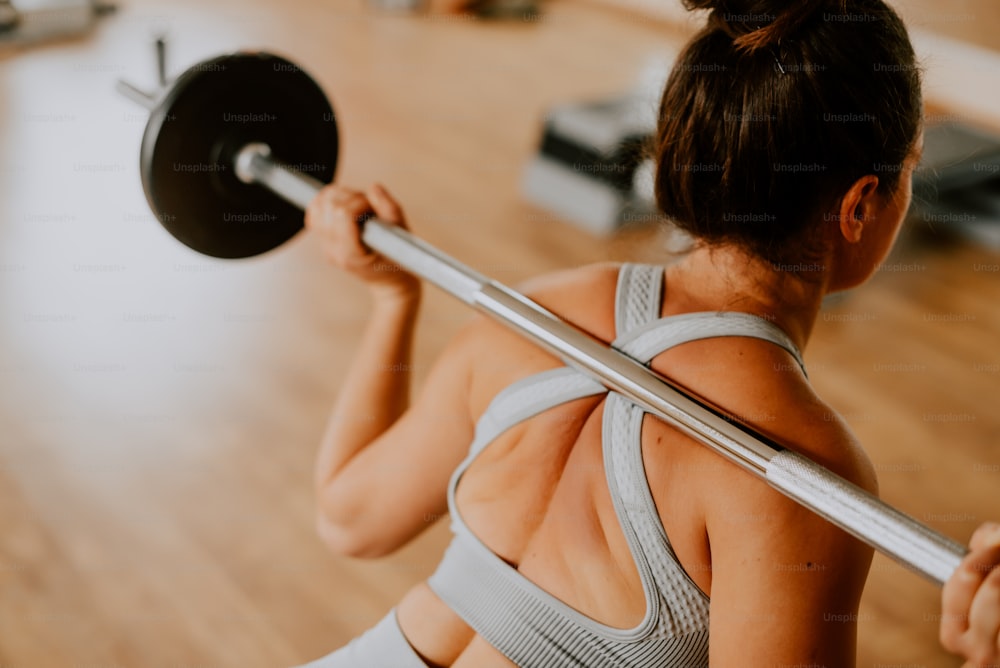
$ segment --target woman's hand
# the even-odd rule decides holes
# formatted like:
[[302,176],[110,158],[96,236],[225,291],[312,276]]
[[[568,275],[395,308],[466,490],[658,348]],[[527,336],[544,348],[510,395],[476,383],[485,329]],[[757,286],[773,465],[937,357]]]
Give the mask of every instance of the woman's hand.
[[323,252],[330,263],[364,281],[377,296],[385,294],[394,296],[411,295],[419,291],[419,280],[396,264],[366,247],[361,240],[361,222],[373,214],[383,222],[407,228],[404,215],[399,205],[381,185],[374,184],[365,193],[334,185],[325,186],[306,209],[305,226],[318,234]]
[[979,527],[970,541],[970,551],[943,588],[942,597],[942,620],[940,628],[941,643],[946,649],[967,659],[966,668],[994,668],[1000,665],[1000,524],[986,523]]

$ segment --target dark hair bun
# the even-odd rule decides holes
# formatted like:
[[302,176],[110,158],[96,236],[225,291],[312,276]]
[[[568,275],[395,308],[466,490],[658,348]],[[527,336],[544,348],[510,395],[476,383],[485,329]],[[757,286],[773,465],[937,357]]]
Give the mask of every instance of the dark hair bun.
[[679,54],[664,89],[653,150],[656,159],[655,194],[661,211],[678,226],[705,244],[733,243],[777,265],[802,266],[802,257],[822,261],[828,218],[852,183],[866,175],[877,175],[879,192],[887,196],[897,191],[905,162],[918,135],[922,116],[920,71],[903,21],[883,0],[683,0],[689,9],[710,9],[709,22]]
[[749,52],[779,44],[782,39],[789,37],[806,21],[817,14],[828,4],[826,0],[681,0],[688,10],[702,9],[711,10],[707,25],[728,35],[739,50]]

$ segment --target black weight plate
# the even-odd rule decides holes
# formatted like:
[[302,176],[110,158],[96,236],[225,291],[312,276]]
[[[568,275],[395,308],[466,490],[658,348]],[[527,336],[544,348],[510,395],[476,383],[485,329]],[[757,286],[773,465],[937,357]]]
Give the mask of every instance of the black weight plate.
[[196,251],[219,258],[243,258],[266,252],[287,241],[303,227],[303,211],[261,186],[242,183],[234,173],[234,158],[240,148],[253,141],[268,144],[274,158],[325,183],[333,180],[338,150],[338,133],[333,110],[323,91],[309,75],[287,60],[271,54],[246,52],[222,56],[196,65],[179,76],[153,112],[145,129],[140,157],[142,181],[147,200],[162,225],[179,240]]

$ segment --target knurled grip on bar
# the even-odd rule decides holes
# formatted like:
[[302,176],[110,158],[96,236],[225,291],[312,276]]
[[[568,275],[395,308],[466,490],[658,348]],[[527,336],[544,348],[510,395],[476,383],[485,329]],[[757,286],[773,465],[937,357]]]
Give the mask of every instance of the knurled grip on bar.
[[866,491],[836,475],[822,466],[795,452],[784,450],[772,457],[768,464],[765,478],[770,485],[861,539],[879,551],[918,573],[941,585],[951,576],[966,552],[964,546],[934,531],[912,517],[897,510]]

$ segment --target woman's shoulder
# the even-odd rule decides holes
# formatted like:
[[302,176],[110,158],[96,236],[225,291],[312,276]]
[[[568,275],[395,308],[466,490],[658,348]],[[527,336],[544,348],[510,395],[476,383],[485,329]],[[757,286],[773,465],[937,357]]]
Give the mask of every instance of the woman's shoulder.
[[[619,264],[601,263],[554,271],[533,277],[514,286],[519,293],[555,314],[560,318],[609,343],[614,337],[614,300]],[[459,340],[466,342],[467,346],[480,352],[501,353],[508,349],[513,354],[521,355],[537,346],[486,315],[478,314],[470,321],[459,335]]]
[[548,273],[530,279],[518,286],[518,290],[537,303],[602,340],[609,341],[615,337],[613,317],[616,287],[621,264],[607,262],[590,264]]
[[[879,491],[873,465],[845,420],[816,392],[787,352],[768,342],[737,338],[710,339],[693,345],[672,361],[697,367],[696,360],[702,360],[701,371],[659,368],[667,375],[706,402],[778,444],[804,456],[873,494]],[[679,452],[687,470],[697,471],[697,479],[684,484],[691,494],[692,505],[698,508],[713,549],[741,545],[747,558],[791,560],[798,551],[797,541],[811,545],[804,560],[825,564],[847,554],[864,568],[865,550],[839,529],[774,489],[767,483],[690,439],[683,439],[687,445],[672,450],[673,457]],[[647,431],[648,442],[676,437],[672,427],[657,422]],[[661,469],[671,464],[660,462]]]
[[611,283],[612,287],[617,280],[618,274],[623,264],[619,262],[597,262],[548,272],[529,278],[518,285],[518,290],[526,294],[537,292],[544,292],[565,290],[572,291],[585,287]]
[[[462,355],[469,367],[473,381],[469,396],[473,414],[478,415],[499,390],[524,377],[562,364],[557,358],[529,340],[486,315],[477,314],[460,331],[448,350],[450,355]],[[614,298],[619,264],[603,263],[588,265],[542,274],[514,286],[518,292],[575,326],[606,342],[614,339]]]
[[[653,368],[731,418],[746,425],[782,446],[802,454],[848,480],[873,493],[877,491],[877,482],[873,467],[864,449],[846,422],[828,402],[821,398],[801,367],[789,352],[771,342],[750,337],[730,336],[691,342],[665,352],[653,361]],[[724,468],[726,478],[740,479],[747,474],[733,467]],[[709,457],[717,456],[705,449]]]

